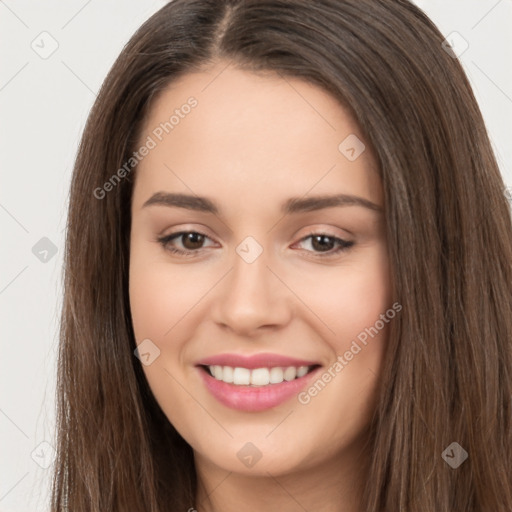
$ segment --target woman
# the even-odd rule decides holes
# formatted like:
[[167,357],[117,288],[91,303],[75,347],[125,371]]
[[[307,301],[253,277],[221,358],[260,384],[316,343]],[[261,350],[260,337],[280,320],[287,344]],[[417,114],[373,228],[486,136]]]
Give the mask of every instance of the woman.
[[403,0],[242,1],[174,0],[149,19],[129,41],[107,77],[88,120],[74,169],[69,212],[59,375],[59,442],[53,493],[54,511],[294,510],[337,511],[511,511],[512,411],[512,224],[503,184],[475,98],[458,61],[443,45],[443,37],[421,10]]

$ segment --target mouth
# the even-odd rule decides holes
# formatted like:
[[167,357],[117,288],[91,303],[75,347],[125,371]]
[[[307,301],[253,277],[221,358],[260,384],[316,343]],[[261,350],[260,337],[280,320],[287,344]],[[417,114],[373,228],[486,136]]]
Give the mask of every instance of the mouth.
[[300,393],[315,377],[321,367],[320,363],[307,366],[268,367],[248,369],[250,368],[213,365],[198,365],[197,369],[206,388],[217,401],[229,408],[247,412],[256,412],[268,410],[285,403]]
[[284,382],[289,382],[304,377],[321,366],[318,364],[307,366],[288,366],[282,367],[276,366],[267,368],[265,367],[252,369],[241,367],[236,367],[216,365],[198,365],[202,370],[218,381],[237,386],[246,386],[257,387],[278,385]]

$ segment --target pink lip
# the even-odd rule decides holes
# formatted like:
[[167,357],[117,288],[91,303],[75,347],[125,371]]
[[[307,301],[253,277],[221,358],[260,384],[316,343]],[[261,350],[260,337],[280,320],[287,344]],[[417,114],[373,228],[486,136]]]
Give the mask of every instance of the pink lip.
[[198,366],[198,370],[207,388],[219,402],[228,407],[242,411],[253,412],[261,411],[275,407],[295,396],[305,387],[318,372],[322,368],[319,366],[304,376],[290,381],[284,381],[279,384],[272,384],[257,387],[245,385],[236,385],[220,381],[211,376],[204,368]]
[[195,364],[204,366],[217,365],[222,366],[241,367],[249,369],[261,368],[284,367],[295,366],[293,367],[306,366],[312,366],[320,363],[317,362],[297,359],[272,353],[261,353],[250,356],[246,356],[238,354],[220,354],[200,360]]

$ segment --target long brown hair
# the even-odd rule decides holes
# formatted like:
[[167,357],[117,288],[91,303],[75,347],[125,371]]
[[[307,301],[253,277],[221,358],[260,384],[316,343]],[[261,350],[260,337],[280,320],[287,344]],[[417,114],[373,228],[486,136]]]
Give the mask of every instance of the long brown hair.
[[[136,356],[128,296],[130,207],[135,169],[102,198],[94,194],[127,162],[135,149],[142,123],[158,93],[178,77],[222,59],[248,71],[272,71],[311,82],[330,93],[351,112],[377,155],[384,192],[386,224],[394,297],[404,308],[392,323],[369,450],[371,462],[361,506],[366,511],[463,512],[508,512],[512,511],[512,223],[504,186],[477,103],[459,61],[442,48],[443,36],[423,12],[406,0],[173,0],[145,22],[126,45],[103,84],[86,125],[73,172],[66,241],[64,290],[58,375],[57,455],[52,493],[52,512],[185,511],[194,506],[197,483],[191,448],[175,430],[156,403]],[[441,456],[454,441],[466,451],[469,457],[455,469]]]

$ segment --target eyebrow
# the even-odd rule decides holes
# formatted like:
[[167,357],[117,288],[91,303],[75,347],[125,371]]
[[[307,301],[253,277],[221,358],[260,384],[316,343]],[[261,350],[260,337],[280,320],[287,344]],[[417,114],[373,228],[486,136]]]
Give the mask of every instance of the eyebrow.
[[[333,207],[354,206],[358,206],[382,213],[382,207],[367,199],[358,196],[347,194],[339,194],[335,195],[325,195],[306,197],[297,197],[286,200],[281,207],[282,214],[292,214],[319,210]],[[177,193],[157,192],[150,197],[142,206],[144,208],[152,205],[156,205],[170,207],[176,207],[218,215],[220,210],[214,201],[206,197]]]

